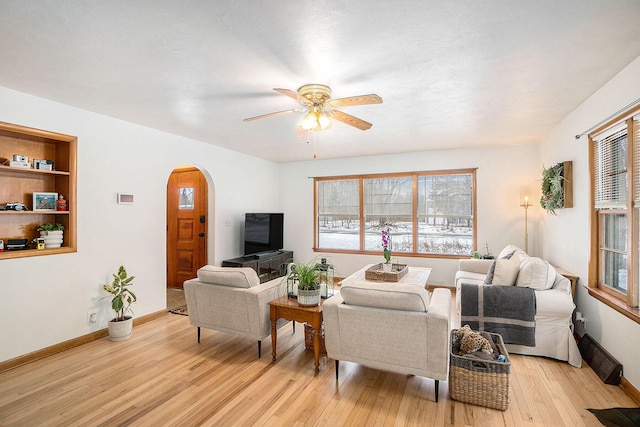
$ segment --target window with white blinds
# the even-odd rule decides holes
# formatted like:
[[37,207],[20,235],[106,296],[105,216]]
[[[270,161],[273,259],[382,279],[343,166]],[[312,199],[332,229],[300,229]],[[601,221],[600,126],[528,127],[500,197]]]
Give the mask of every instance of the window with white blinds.
[[613,209],[626,207],[627,183],[627,126],[624,122],[602,134],[593,138],[594,142],[593,146],[595,163],[594,168],[594,181],[595,195],[594,200],[596,209]]
[[634,173],[634,208],[640,208],[640,114],[638,114],[633,117],[632,130],[632,135],[634,135],[633,169]]
[[590,261],[593,267],[592,271],[597,272],[597,278],[590,277],[590,283],[609,294],[624,301],[629,308],[637,308],[639,304],[640,250],[638,239],[640,232],[640,115],[637,107],[634,111],[629,111],[618,119],[617,123],[597,134],[590,135],[592,155],[591,169],[593,184],[593,209],[591,218],[594,224],[591,228],[591,244],[597,249]]

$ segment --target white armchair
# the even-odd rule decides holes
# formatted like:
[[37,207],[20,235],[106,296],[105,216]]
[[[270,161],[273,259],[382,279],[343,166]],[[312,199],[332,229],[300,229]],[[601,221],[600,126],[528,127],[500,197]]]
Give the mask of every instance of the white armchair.
[[449,359],[451,291],[447,289],[435,289],[431,297],[424,287],[410,284],[366,283],[353,282],[343,284],[339,293],[324,302],[323,311],[327,356],[335,360],[337,381],[340,360],[354,362],[376,369],[427,377],[435,380],[435,399],[437,403],[439,380],[447,380]]
[[[261,341],[271,334],[271,326],[268,303],[286,292],[281,285],[282,277],[261,284],[256,272],[250,268],[240,268],[205,266],[198,270],[198,277],[184,282],[184,288],[190,323],[197,327],[198,341],[200,343],[200,331],[201,327],[242,336],[253,339],[258,341],[258,357],[261,357]],[[287,322],[280,322],[280,326]]]

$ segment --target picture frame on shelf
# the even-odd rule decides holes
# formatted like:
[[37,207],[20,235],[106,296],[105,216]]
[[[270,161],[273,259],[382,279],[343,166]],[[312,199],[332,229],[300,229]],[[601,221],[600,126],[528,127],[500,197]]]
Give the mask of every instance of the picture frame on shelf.
[[56,211],[56,202],[58,198],[58,193],[50,192],[33,192],[33,211]]

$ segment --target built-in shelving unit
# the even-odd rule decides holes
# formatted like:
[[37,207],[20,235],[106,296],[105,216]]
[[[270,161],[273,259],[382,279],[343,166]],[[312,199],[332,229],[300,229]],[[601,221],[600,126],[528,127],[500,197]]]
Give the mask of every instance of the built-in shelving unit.
[[[28,156],[30,165],[33,165],[33,159],[53,160],[54,170],[44,170],[0,165],[0,205],[17,202],[25,204],[29,211],[0,211],[0,238],[7,244],[8,239],[26,239],[30,241],[37,236],[36,227],[43,223],[60,223],[64,225],[64,240],[61,248],[39,250],[35,249],[13,250],[0,252],[0,260],[5,259],[76,252],[76,209],[77,137],[22,126],[8,123],[0,122],[0,163],[13,159],[14,154]],[[33,211],[33,192],[54,192],[63,195],[67,202],[67,211]]]

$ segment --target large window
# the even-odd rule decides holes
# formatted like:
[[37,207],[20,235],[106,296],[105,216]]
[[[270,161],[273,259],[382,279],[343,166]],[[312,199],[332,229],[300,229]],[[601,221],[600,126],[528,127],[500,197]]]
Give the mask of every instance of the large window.
[[417,172],[400,174],[315,178],[315,249],[325,251],[340,251],[364,253],[380,253],[382,249],[381,231],[387,228],[390,232],[391,250],[393,254],[405,256],[467,256],[476,248],[475,235],[475,170],[465,170],[430,172]]
[[620,118],[618,122],[590,136],[591,151],[592,193],[593,206],[592,223],[592,249],[591,270],[595,277],[590,280],[590,284],[622,302],[628,308],[638,308],[638,274],[640,267],[638,233],[640,229],[639,217],[640,195],[640,115],[636,112],[634,117]]

